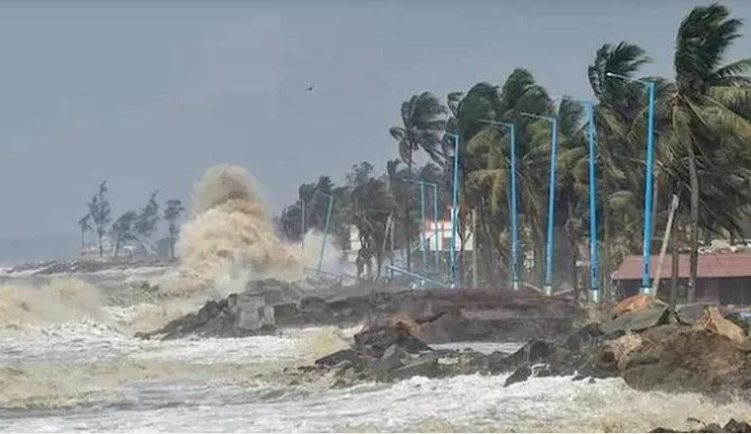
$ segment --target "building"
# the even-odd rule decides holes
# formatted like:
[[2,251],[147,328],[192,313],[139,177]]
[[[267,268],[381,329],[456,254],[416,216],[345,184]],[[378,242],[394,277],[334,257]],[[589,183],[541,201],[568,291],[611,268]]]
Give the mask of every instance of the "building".
[[[425,225],[425,242],[428,253],[437,251],[435,250],[448,254],[451,244],[451,221],[438,221],[426,220]],[[359,231],[355,225],[350,225],[349,230],[349,243],[348,260],[354,263],[361,245],[359,237]],[[422,252],[422,231],[416,238],[412,240],[413,246],[412,250],[413,254]],[[473,250],[473,235],[470,230],[466,232],[464,252],[470,252]],[[461,238],[457,232],[455,243],[456,252],[460,252],[461,248]],[[396,252],[398,256],[404,256],[404,252],[400,251]]]
[[[751,252],[745,251],[737,252],[718,252],[699,254],[696,290],[696,301],[725,304],[739,304],[744,305],[751,304]],[[626,258],[615,272],[610,275],[615,286],[624,297],[637,294],[641,285],[642,271],[642,256],[633,255]],[[665,255],[660,274],[660,280],[659,297],[664,299],[668,297],[672,270],[672,255]],[[679,259],[679,300],[685,298],[686,288],[689,276],[689,254],[680,254]],[[657,268],[659,259],[658,255],[653,255],[651,259],[650,271],[652,280],[656,277]]]

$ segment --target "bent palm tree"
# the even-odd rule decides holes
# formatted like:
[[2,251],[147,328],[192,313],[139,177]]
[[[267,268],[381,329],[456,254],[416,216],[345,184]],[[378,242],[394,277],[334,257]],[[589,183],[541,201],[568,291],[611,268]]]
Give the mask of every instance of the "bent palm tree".
[[[746,74],[751,68],[751,58],[743,59],[723,66],[722,62],[733,41],[741,36],[742,21],[731,18],[727,7],[717,4],[707,6],[694,8],[680,24],[677,35],[674,62],[675,74],[675,92],[671,97],[671,125],[674,139],[671,145],[682,147],[686,152],[690,191],[690,203],[691,251],[689,289],[689,301],[693,301],[698,264],[698,235],[700,220],[700,200],[703,195],[698,175],[703,168],[711,170],[714,164],[710,155],[716,152],[729,152],[743,158],[748,154],[739,148],[745,146],[740,142],[751,139],[751,123],[744,114],[748,113],[751,100],[751,78]],[[742,140],[725,139],[729,132]],[[736,163],[748,166],[748,162],[736,158]]]
[[[388,130],[392,137],[398,141],[398,148],[401,159],[407,163],[409,173],[412,174],[413,158],[413,153],[421,149],[427,153],[436,162],[441,161],[441,139],[446,126],[446,120],[442,117],[448,112],[436,96],[429,92],[423,92],[422,94],[413,96],[402,104],[401,111],[402,125],[392,127]],[[410,202],[408,198],[404,204],[404,220],[407,237],[407,269],[411,270],[411,240],[409,228],[413,225],[410,219]]]

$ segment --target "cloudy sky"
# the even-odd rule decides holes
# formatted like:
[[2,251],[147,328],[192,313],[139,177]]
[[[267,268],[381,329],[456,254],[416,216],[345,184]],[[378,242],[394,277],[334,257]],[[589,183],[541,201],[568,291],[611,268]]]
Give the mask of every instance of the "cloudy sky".
[[[411,95],[428,89],[443,96],[449,91],[464,90],[480,80],[501,83],[514,67],[528,67],[552,94],[589,95],[585,69],[602,43],[626,40],[644,46],[655,61],[644,73],[670,75],[675,31],[682,16],[699,1],[596,0],[336,1],[216,1],[107,2],[67,1],[4,2],[0,7],[0,142],[0,237],[41,234],[76,234],[75,222],[84,212],[84,203],[100,180],[109,180],[116,214],[143,204],[153,189],[159,189],[163,198],[178,197],[188,201],[192,185],[212,162],[228,162],[245,166],[259,180],[272,211],[294,199],[298,184],[326,173],[340,179],[352,163],[367,159],[382,168],[386,159],[395,157],[396,146],[386,130],[399,121],[399,104]],[[751,18],[751,0],[725,1],[740,18]],[[736,44],[735,55],[751,54],[751,34]],[[315,83],[314,93],[305,89]]]

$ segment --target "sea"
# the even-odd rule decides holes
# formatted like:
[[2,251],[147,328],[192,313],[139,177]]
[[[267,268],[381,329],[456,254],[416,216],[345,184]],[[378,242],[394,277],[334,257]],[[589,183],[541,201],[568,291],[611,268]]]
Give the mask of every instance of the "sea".
[[[591,382],[567,378],[538,378],[504,387],[505,376],[469,375],[437,380],[417,377],[392,384],[365,383],[349,388],[331,388],[327,381],[290,385],[283,369],[311,363],[315,358],[348,345],[358,328],[342,329],[326,327],[281,330],[277,335],[230,339],[192,338],[168,341],[135,339],[135,332],[151,330],[179,315],[197,309],[206,299],[156,299],[137,282],[155,282],[171,271],[163,266],[31,278],[33,269],[21,273],[3,272],[0,290],[0,432],[562,432],[645,432],[657,426],[692,428],[696,421],[725,423],[730,417],[751,418],[751,406],[741,402],[715,403],[695,394],[672,395],[631,390],[620,378]],[[485,351],[514,351],[521,343],[509,342],[486,343],[460,342],[451,345]]]

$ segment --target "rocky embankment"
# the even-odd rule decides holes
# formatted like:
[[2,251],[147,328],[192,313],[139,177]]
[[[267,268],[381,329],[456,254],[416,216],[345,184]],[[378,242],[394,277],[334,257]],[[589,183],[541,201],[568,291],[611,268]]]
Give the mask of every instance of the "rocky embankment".
[[734,420],[736,419],[730,419],[725,425],[721,426],[715,423],[709,424],[704,424],[697,420],[693,421],[703,425],[699,428],[688,431],[678,431],[666,428],[659,427],[649,431],[652,433],[677,433],[681,432],[700,433],[751,433],[751,425],[745,422]]
[[122,271],[146,267],[167,267],[171,265],[170,263],[148,260],[118,260],[110,258],[106,259],[80,259],[49,261],[29,263],[19,265],[3,270],[5,275],[10,276],[21,274],[26,274],[30,276],[49,276],[59,274],[93,273],[111,270],[117,270]]
[[532,339],[514,354],[494,353],[488,355],[472,351],[448,351],[434,349],[419,337],[422,332],[420,323],[403,316],[392,317],[390,321],[369,328],[356,335],[354,347],[320,358],[311,366],[299,367],[293,374],[295,382],[325,377],[334,378],[337,385],[348,385],[363,381],[394,381],[413,376],[436,378],[466,374],[510,374],[505,385],[524,381],[535,376],[571,376],[576,381],[621,376],[629,386],[639,390],[657,390],[669,392],[695,392],[718,398],[744,397],[751,384],[751,346],[741,327],[722,317],[717,308],[698,305],[685,306],[672,313],[664,304],[644,296],[637,296],[616,306],[600,321],[594,321],[562,337],[548,340]]
[[222,300],[208,302],[197,312],[172,321],[161,329],[139,335],[144,338],[176,339],[193,335],[208,337],[238,337],[275,332],[279,328],[318,325],[352,326],[364,323],[370,325],[381,324],[391,315],[405,315],[420,324],[420,339],[430,343],[474,341],[523,342],[534,337],[555,337],[569,335],[584,318],[584,311],[576,306],[572,300],[561,298],[544,298],[536,293],[521,293],[457,290],[402,290],[392,287],[363,285],[316,290],[274,280],[249,282],[245,291]]

